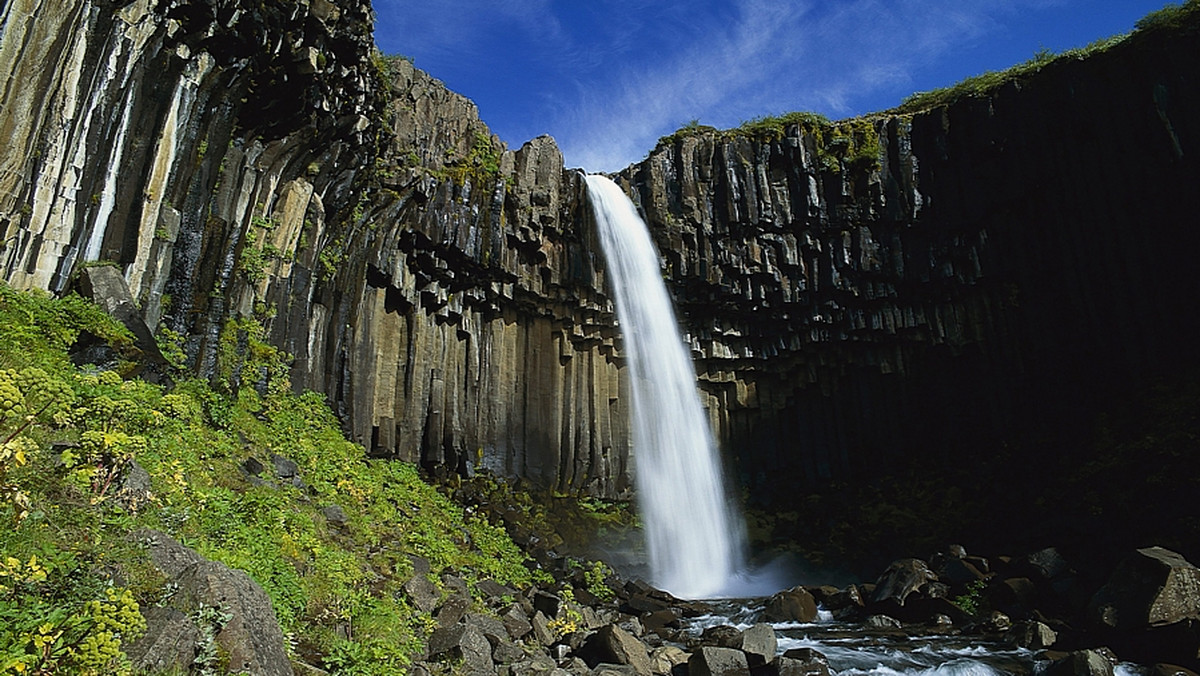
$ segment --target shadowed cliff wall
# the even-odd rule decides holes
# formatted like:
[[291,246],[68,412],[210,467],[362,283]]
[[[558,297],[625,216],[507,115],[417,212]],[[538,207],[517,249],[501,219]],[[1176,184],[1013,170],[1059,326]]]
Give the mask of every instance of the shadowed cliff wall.
[[[122,268],[149,324],[180,335],[190,368],[205,376],[259,383],[269,375],[229,367],[258,335],[292,355],[291,384],[324,392],[354,438],[378,453],[458,472],[481,466],[561,490],[628,496],[631,469],[620,346],[581,179],[547,136],[508,151],[479,120],[475,106],[409,64],[372,55],[369,8],[364,2],[188,0],[130,2],[16,0],[0,16],[0,132],[12,142],[0,158],[0,269],[11,284],[62,291],[85,261],[112,261]],[[1095,414],[1153,376],[1194,367],[1195,318],[1200,87],[1191,67],[1199,47],[1195,28],[1134,37],[1087,61],[1058,60],[1030,79],[946,107],[849,123],[879,135],[871,163],[840,156],[829,128],[795,124],[776,135],[705,132],[665,142],[619,177],[648,217],[693,350],[705,400],[724,451],[755,499],[785,505],[829,478],[860,479],[910,464],[1028,463],[1075,442]]]
[[[864,479],[904,467],[977,467],[977,480],[1008,463],[1022,466],[1011,477],[1071,469],[1058,458],[1079,461],[1100,411],[1115,409],[1147,383],[1196,368],[1193,343],[1200,321],[1191,309],[1200,293],[1194,258],[1200,202],[1200,81],[1191,65],[1200,48],[1195,27],[1180,33],[1143,32],[1087,60],[1060,59],[1028,80],[914,115],[881,115],[870,120],[880,137],[879,169],[871,171],[824,162],[817,139],[798,125],[773,140],[706,131],[659,145],[646,160],[621,174],[651,222],[692,342],[698,371],[720,439],[736,461],[752,500],[793,505],[797,488],[813,487],[832,477]],[[1016,483],[1001,490],[1033,491]]]

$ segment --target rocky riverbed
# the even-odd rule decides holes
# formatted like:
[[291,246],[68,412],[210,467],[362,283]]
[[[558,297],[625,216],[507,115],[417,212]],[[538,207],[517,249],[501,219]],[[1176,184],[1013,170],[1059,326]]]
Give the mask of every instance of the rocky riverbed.
[[427,659],[413,673],[486,673],[764,675],[891,673],[1186,674],[1200,665],[1200,570],[1174,552],[1153,546],[1130,553],[1097,589],[1089,588],[1076,569],[1053,548],[1015,557],[973,557],[957,546],[926,559],[898,559],[874,581],[840,587],[800,585],[759,600],[683,601],[639,581],[608,577],[601,588],[612,600],[598,599],[598,588],[571,559],[561,559],[555,587],[522,593],[502,588],[493,589],[486,613],[467,613],[453,595],[444,601]]

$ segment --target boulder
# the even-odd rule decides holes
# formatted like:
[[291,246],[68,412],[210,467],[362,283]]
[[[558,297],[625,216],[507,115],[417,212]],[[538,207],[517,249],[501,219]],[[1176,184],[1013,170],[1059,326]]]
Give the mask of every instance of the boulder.
[[591,635],[580,650],[579,655],[592,667],[603,663],[625,665],[631,666],[639,676],[651,676],[653,672],[652,665],[646,646],[628,632],[616,625],[608,625],[601,628]]
[[692,654],[687,663],[688,672],[689,676],[750,676],[750,669],[746,656],[742,651],[730,648],[704,646],[699,648]]
[[321,512],[328,522],[335,526],[341,527],[346,525],[349,521],[349,517],[340,505],[333,504],[322,508]]
[[775,672],[780,676],[831,676],[828,661],[825,655],[811,648],[795,648],[787,651],[772,662]]
[[225,654],[230,671],[244,671],[265,676],[293,676],[293,671],[288,661],[283,635],[269,598],[263,589],[244,572],[207,559],[165,534],[157,531],[139,531],[131,536],[147,546],[151,561],[177,590],[170,599],[169,606],[185,615],[207,608],[218,608],[225,618],[216,634],[217,643]]
[[434,631],[428,642],[428,652],[431,658],[442,660],[461,659],[468,672],[496,673],[492,657],[492,647],[487,638],[475,627],[463,624],[448,627],[441,627]]
[[533,636],[536,642],[544,646],[548,646],[555,642],[555,636],[554,632],[550,627],[550,620],[545,614],[540,611],[536,611],[531,621]]
[[1026,577],[1017,577],[1002,580],[987,587],[985,595],[991,605],[996,608],[1013,615],[1024,615],[1033,609],[1037,594],[1036,588],[1032,580]]
[[543,591],[536,591],[531,599],[534,609],[541,612],[552,619],[557,617],[562,603],[559,597]]
[[898,620],[892,617],[884,615],[871,615],[864,622],[864,626],[871,629],[902,629],[902,623]]
[[641,676],[632,665],[609,664],[605,663],[596,665],[591,671],[591,676]]
[[848,610],[858,611],[862,609],[864,605],[863,597],[858,586],[854,585],[850,585],[844,589],[831,594],[826,597],[822,604],[826,609],[836,614],[843,613]]
[[488,615],[473,613],[468,613],[464,618],[465,623],[469,626],[475,627],[484,635],[493,646],[501,642],[509,639],[507,628],[501,620]]
[[1017,623],[1005,633],[1004,640],[1012,646],[1034,650],[1038,650],[1051,647],[1057,641],[1057,634],[1047,624],[1034,620],[1026,620]]
[[435,585],[422,575],[416,575],[403,584],[402,588],[410,601],[423,612],[430,613],[436,608],[441,594]]
[[686,652],[676,646],[668,645],[653,649],[650,655],[652,673],[656,676],[669,676],[677,666],[683,664],[687,663],[689,656]]
[[894,602],[896,605],[903,606],[908,597],[930,582],[936,581],[937,577],[923,560],[912,558],[894,561],[877,581],[874,595],[872,599],[874,603]]
[[477,590],[486,598],[488,603],[493,606],[501,603],[507,600],[509,603],[516,595],[516,591],[491,579],[485,579],[477,584]]
[[1068,562],[1061,555],[1056,548],[1049,547],[1013,560],[1011,564],[1016,576],[1025,576],[1032,579],[1053,580],[1071,572],[1071,568]]
[[445,599],[434,615],[435,619],[441,627],[449,627],[457,624],[462,620],[470,606],[471,600],[468,595],[458,593],[454,593]]
[[118,268],[106,265],[81,268],[78,281],[82,297],[90,299],[121,323],[133,334],[135,346],[144,354],[146,360],[154,364],[165,364],[166,362],[155,339],[153,330],[147,325],[124,277]]
[[729,625],[719,625],[705,628],[700,637],[700,644],[721,647],[735,648],[740,649],[741,645],[742,631],[733,626]]
[[519,640],[523,638],[533,630],[533,626],[529,618],[518,605],[513,605],[499,617],[508,632],[509,636],[512,640]]
[[1113,663],[1101,653],[1095,650],[1079,650],[1052,662],[1043,673],[1043,676],[1114,676]]
[[199,631],[194,621],[184,613],[174,608],[149,607],[141,609],[147,625],[146,633],[134,641],[123,647],[135,671],[158,672],[186,672],[196,658],[196,648],[199,638]]
[[777,650],[777,639],[774,629],[768,624],[759,623],[752,626],[741,633],[738,647],[746,654],[748,662],[752,667],[765,664],[774,658]]
[[640,619],[644,627],[648,631],[658,633],[665,629],[678,629],[682,626],[679,618],[675,610],[667,609],[643,615]]
[[816,602],[812,594],[800,586],[777,593],[768,600],[763,611],[763,619],[772,622],[793,622],[808,623],[815,622],[818,618],[818,610]]
[[1092,598],[1088,607],[1088,620],[1096,627],[1124,630],[1163,626],[1183,621],[1200,619],[1200,570],[1175,552],[1159,547],[1151,547],[1138,550],[1120,563],[1107,582]]

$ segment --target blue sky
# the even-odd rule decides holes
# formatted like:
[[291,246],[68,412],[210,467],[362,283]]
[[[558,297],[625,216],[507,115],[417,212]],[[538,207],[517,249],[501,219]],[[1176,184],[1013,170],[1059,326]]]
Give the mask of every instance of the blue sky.
[[723,129],[756,117],[798,110],[814,111],[838,119],[890,108],[913,92],[950,85],[966,77],[1025,61],[1041,48],[1060,51],[1131,30],[1136,19],[1167,4],[1166,0],[376,0],[376,41],[385,53],[402,55],[478,104],[482,118],[512,149],[543,133],[556,138],[569,166],[595,171],[615,171],[643,158],[660,138],[692,120]]

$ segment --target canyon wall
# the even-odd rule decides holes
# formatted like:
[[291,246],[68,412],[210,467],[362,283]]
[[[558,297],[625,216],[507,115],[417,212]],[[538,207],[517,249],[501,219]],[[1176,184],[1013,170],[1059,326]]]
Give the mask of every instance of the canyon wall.
[[549,137],[534,139],[517,151],[506,150],[479,120],[475,105],[402,60],[376,54],[370,36],[373,15],[366,0],[214,0],[58,1],[14,0],[0,14],[0,131],[9,142],[0,160],[0,271],[12,286],[64,292],[82,265],[119,265],[148,325],[181,348],[187,369],[224,385],[266,385],[264,349],[273,346],[291,356],[291,386],[325,393],[353,437],[376,453],[456,472],[482,466],[561,490],[628,496],[631,469],[619,356],[596,248],[585,228],[582,176],[563,169],[562,155]]
[[[0,271],[12,285],[64,292],[81,266],[97,262],[119,265],[150,326],[181,346],[188,369],[219,382],[261,385],[270,378],[251,357],[266,344],[291,355],[290,386],[324,392],[354,438],[376,453],[460,473],[483,467],[561,491],[627,497],[633,483],[621,349],[580,172],[567,170],[552,139],[543,136],[511,151],[491,135],[472,104],[406,62],[373,53],[370,9],[364,0],[139,0],[135,2],[12,0],[0,18],[0,131],[10,142],[0,158]],[[721,445],[754,500],[793,501],[799,487],[876,472],[911,461],[965,464],[1002,456],[1026,463],[1080,435],[1094,415],[1146,380],[1197,366],[1190,344],[1200,325],[1192,308],[1200,283],[1193,271],[1200,209],[1200,84],[1191,66],[1200,44],[1194,29],[1141,33],[1087,60],[1059,59],[1030,78],[921,112],[877,116],[833,126],[809,121],[751,133],[704,131],[674,136],[618,177],[648,218],[696,360],[701,389]]]
[[863,121],[879,133],[878,167],[871,169],[829,161],[827,148],[799,125],[772,139],[705,131],[677,135],[621,175],[652,223],[691,339],[697,367],[721,441],[736,457],[749,494],[774,498],[833,477],[866,476],[911,463],[964,466],[998,458],[1044,468],[1050,456],[1087,442],[1101,411],[1112,410],[1151,381],[1192,370],[1198,361],[1192,343],[1200,324],[1191,308],[1200,294],[1194,259],[1200,198],[1200,79],[1189,65],[1200,50],[1197,28],[1176,32],[1143,30],[1106,52],[1083,59],[1061,58],[1027,79],[916,114],[876,116]]

